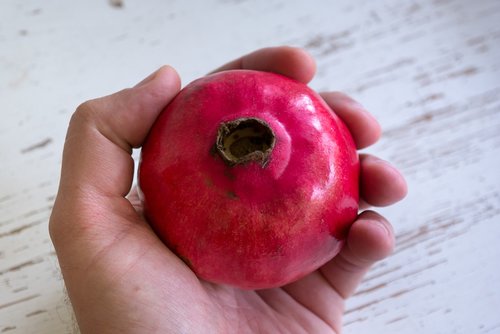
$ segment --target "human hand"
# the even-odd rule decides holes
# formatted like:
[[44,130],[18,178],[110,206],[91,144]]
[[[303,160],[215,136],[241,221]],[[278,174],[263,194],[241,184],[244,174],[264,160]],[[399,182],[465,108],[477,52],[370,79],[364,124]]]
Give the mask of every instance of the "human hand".
[[[73,115],[66,138],[60,186],[50,221],[50,231],[71,302],[82,333],[280,333],[340,333],[344,301],[353,293],[365,273],[373,263],[387,256],[392,250],[394,237],[391,226],[383,217],[372,211],[363,211],[351,228],[345,246],[337,256],[315,272],[282,288],[248,291],[202,281],[160,241],[143,218],[140,204],[135,193],[129,194],[133,179],[134,163],[131,157],[132,148],[140,147],[157,116],[181,88],[179,77],[172,68],[165,66],[132,88],[82,104]],[[218,70],[241,68],[277,72],[306,83],[312,79],[316,68],[313,59],[300,49],[282,47],[259,50],[225,65]],[[361,155],[361,194],[363,207],[389,205],[403,198],[406,192],[404,179],[395,168],[373,156]],[[374,144],[380,134],[379,124],[362,107],[343,94],[329,92],[321,94],[325,100],[345,122],[352,133],[359,149]]]

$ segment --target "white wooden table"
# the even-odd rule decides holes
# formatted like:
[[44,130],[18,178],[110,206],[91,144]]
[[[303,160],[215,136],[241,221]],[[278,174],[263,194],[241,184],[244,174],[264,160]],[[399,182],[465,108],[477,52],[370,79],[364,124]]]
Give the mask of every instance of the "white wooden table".
[[237,0],[199,1],[123,0],[123,6],[112,5],[108,0],[63,1],[1,0],[0,8],[0,333],[72,333],[76,330],[47,229],[47,224],[58,182],[63,141],[69,117],[79,102],[130,86],[166,62],[176,67],[186,83],[228,60],[263,46],[287,44],[305,47],[317,58],[319,72],[311,86],[318,90],[342,90],[360,100],[380,121],[385,130],[382,140],[369,150],[392,162],[401,169],[408,179],[410,193],[405,201],[382,211],[394,224],[397,236],[396,253],[374,267],[354,297],[348,302],[345,320],[345,333],[500,333],[500,0],[379,0],[296,1],[280,0],[251,1]]

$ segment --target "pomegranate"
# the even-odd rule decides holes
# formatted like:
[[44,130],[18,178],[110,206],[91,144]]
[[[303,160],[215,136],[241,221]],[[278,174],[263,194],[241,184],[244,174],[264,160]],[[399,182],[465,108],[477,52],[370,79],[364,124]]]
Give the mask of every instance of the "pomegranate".
[[356,219],[358,206],[359,161],[354,142],[346,126],[323,101],[320,96],[304,84],[278,74],[245,70],[235,70],[213,74],[194,81],[185,87],[162,112],[153,126],[142,148],[138,179],[145,215],[154,230],[167,246],[181,258],[200,278],[213,282],[227,284],[246,289],[257,289],[275,287],[289,283],[315,270],[338,253],[351,223]]

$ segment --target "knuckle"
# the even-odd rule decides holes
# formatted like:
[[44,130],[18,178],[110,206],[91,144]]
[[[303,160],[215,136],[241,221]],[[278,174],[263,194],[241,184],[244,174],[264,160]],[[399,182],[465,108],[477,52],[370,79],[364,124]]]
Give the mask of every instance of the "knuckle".
[[97,112],[96,105],[96,101],[94,100],[89,100],[80,104],[76,109],[72,116],[71,121],[72,123],[79,122],[86,122],[96,117]]
[[94,127],[98,121],[101,116],[99,114],[99,104],[97,100],[89,100],[80,104],[72,115],[68,127],[68,133],[79,133],[83,129],[90,127]]

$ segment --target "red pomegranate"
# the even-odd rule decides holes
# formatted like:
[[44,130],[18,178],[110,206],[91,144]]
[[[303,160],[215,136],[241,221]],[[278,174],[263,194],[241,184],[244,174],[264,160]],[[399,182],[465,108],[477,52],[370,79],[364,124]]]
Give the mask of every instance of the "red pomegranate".
[[278,74],[245,70],[235,70],[213,74],[194,81],[183,89],[159,116],[142,148],[138,179],[146,217],[156,233],[200,278],[210,281],[250,289],[277,287],[293,281],[315,270],[336,255],[340,249],[349,227],[356,217],[358,209],[359,161],[354,142],[346,126],[323,101],[320,96],[304,84]]

